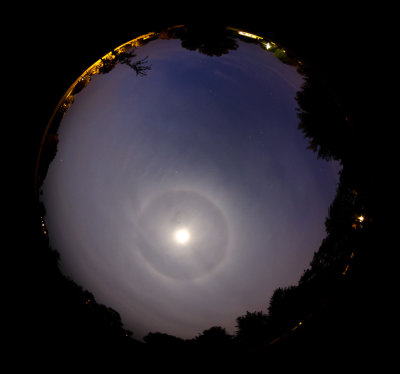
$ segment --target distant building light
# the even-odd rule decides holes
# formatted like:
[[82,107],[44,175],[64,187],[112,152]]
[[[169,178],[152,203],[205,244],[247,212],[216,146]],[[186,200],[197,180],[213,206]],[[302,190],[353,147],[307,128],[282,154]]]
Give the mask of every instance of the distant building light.
[[272,48],[272,45],[268,42],[266,43],[264,43],[265,48],[268,50]]
[[237,32],[241,35],[251,38],[256,39],[261,39],[263,38],[256,35],[241,31]]

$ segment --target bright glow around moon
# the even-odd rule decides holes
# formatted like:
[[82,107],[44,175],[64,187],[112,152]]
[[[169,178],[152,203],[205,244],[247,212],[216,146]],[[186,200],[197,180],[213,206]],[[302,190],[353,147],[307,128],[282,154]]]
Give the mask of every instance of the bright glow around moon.
[[187,244],[190,239],[190,234],[188,230],[186,229],[178,229],[174,234],[175,241],[180,244]]

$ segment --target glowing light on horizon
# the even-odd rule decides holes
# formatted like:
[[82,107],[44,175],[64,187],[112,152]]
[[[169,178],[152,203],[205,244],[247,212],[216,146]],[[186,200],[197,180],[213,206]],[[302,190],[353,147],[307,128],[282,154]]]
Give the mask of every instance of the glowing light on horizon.
[[266,49],[268,50],[272,48],[272,44],[271,46],[270,42],[268,42],[264,44]]
[[251,38],[256,39],[262,39],[262,37],[249,33],[241,31],[237,32],[241,35]]

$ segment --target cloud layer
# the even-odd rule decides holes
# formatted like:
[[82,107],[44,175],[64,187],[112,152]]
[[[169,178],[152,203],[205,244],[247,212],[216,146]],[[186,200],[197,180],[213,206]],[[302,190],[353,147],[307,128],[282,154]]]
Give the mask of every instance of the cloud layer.
[[[296,283],[325,234],[323,223],[336,188],[337,166],[314,158],[297,127],[295,94],[303,81],[294,68],[283,64],[272,55],[258,47],[240,42],[239,49],[221,57],[211,57],[183,49],[177,40],[156,40],[137,50],[138,58],[147,56],[152,68],[147,77],[138,77],[125,65],[116,66],[110,73],[97,76],[77,97],[61,123],[59,149],[43,187],[43,198],[47,211],[46,218],[52,244],[61,254],[61,265],[64,272],[93,293],[98,301],[119,311],[125,324],[138,338],[150,331],[159,331],[189,338],[213,325],[222,325],[233,333],[236,317],[250,310],[264,309],[274,288]],[[190,241],[184,246],[177,244],[173,237],[175,231],[183,226],[190,232]]]

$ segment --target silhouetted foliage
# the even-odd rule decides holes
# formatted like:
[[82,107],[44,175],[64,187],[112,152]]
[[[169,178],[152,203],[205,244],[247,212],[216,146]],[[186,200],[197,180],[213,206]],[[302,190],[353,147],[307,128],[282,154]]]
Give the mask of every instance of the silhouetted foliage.
[[276,289],[273,294],[270,300],[268,309],[269,317],[272,319],[282,318],[284,319],[288,318],[288,313],[290,309],[290,303],[291,305],[290,299],[293,299],[293,295],[296,293],[297,287],[295,286],[289,286],[291,287],[280,288]]
[[177,347],[181,346],[184,342],[184,340],[180,338],[164,333],[157,332],[153,333],[148,333],[143,339],[148,345],[153,347],[156,348],[161,348],[166,350],[169,349],[174,349]]
[[344,160],[352,143],[351,133],[349,130],[349,125],[346,114],[331,89],[327,84],[316,72],[303,65],[302,69],[305,76],[305,82],[301,90],[297,92],[296,99],[299,106],[298,111],[298,116],[300,121],[298,127],[309,140],[309,144],[308,148],[314,151],[318,157],[327,160]]
[[132,62],[131,59],[136,55],[132,52],[123,52],[125,53],[121,53],[118,57],[119,61],[121,64],[125,64],[132,68],[136,73],[136,75],[143,76],[147,75],[147,71],[151,70],[151,66],[147,65],[147,62],[148,56],[142,59]]
[[148,57],[143,58],[136,61],[132,61],[132,59],[137,56],[132,48],[130,51],[118,52],[113,51],[109,54],[102,58],[102,64],[99,70],[100,73],[105,74],[110,72],[116,65],[118,63],[124,64],[128,66],[133,69],[138,76],[143,76],[147,75],[147,71],[151,70],[151,66],[148,63]]
[[238,46],[233,33],[225,28],[224,26],[218,25],[207,25],[207,27],[196,25],[191,25],[174,30],[174,35],[182,41],[182,47],[192,51],[197,51],[208,56],[221,56],[228,53],[231,50],[236,50]]
[[232,340],[232,336],[227,333],[225,329],[219,326],[214,326],[204,331],[195,338],[196,343],[203,347],[206,347],[210,349],[217,350],[225,350],[230,347]]
[[269,319],[267,315],[261,311],[255,312],[251,312],[247,311],[245,315],[240,316],[236,319],[237,323],[237,330],[236,337],[238,342],[246,346],[250,347],[262,345],[262,344],[267,342],[268,335],[269,331]]
[[80,322],[76,325],[83,331],[87,331],[89,340],[95,339],[109,339],[114,342],[121,338],[130,337],[133,333],[123,328],[122,322],[119,313],[107,306],[97,303],[93,294],[79,286],[72,280],[60,275],[59,280],[59,286],[63,291],[64,296],[67,299],[62,301],[69,310],[71,316],[80,315],[80,320],[71,320],[75,323]]
[[78,83],[77,81],[72,91],[72,95],[74,95],[80,92],[90,83],[91,79],[90,73],[85,75],[79,78]]

